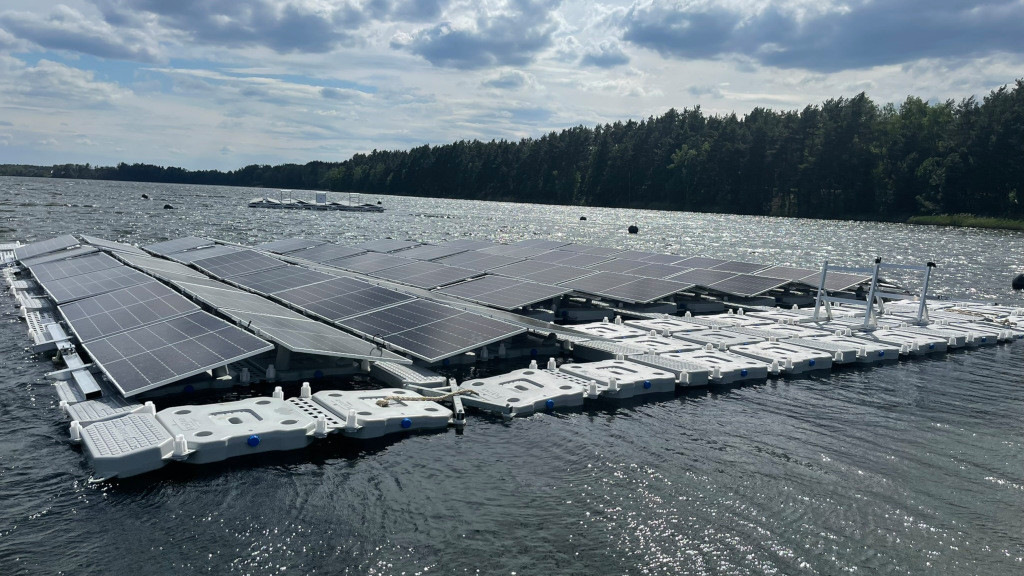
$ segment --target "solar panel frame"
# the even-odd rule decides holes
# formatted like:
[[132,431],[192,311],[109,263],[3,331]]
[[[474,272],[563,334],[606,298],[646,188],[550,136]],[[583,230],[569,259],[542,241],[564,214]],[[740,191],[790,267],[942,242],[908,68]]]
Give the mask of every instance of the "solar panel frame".
[[21,261],[41,255],[77,246],[81,243],[74,236],[67,234],[17,247],[14,250],[14,255],[16,260]]
[[752,297],[757,296],[790,283],[790,280],[784,279],[772,278],[750,274],[738,274],[732,277],[710,285],[707,288],[720,292],[743,297]]
[[322,263],[332,260],[349,257],[365,253],[365,250],[328,243],[310,248],[287,253],[287,257],[299,258],[313,262]]
[[174,253],[166,257],[172,260],[184,264],[190,264],[202,259],[229,254],[242,250],[236,247],[223,245],[214,245],[214,246],[192,249]]
[[127,266],[111,268],[46,282],[40,282],[46,292],[57,305],[151,281],[152,277]]
[[335,277],[328,274],[289,264],[284,266],[243,275],[231,277],[228,282],[246,289],[264,294],[272,294],[297,287],[306,286],[329,280]]
[[199,311],[187,315],[159,322],[82,344],[96,364],[126,398],[274,349],[273,345],[205,312]]
[[209,257],[194,261],[192,265],[213,276],[225,279],[261,271],[266,271],[285,266],[284,262],[249,249],[243,249],[236,252]]
[[476,270],[482,272],[488,272],[497,268],[525,260],[521,257],[494,255],[487,253],[472,250],[470,251],[439,259],[436,262],[447,265]]
[[322,240],[318,240],[299,238],[285,238],[256,245],[254,249],[271,252],[277,254],[285,254],[318,246],[325,244],[326,242]]
[[407,240],[387,239],[379,239],[377,240],[372,240],[357,244],[353,247],[369,252],[384,253],[390,253],[403,250],[409,248],[420,245],[419,242]]
[[211,246],[215,244],[212,240],[191,236],[173,239],[148,245],[143,247],[147,252],[163,256],[167,256],[174,253],[206,246]]
[[688,283],[706,288],[715,283],[736,275],[729,272],[697,268],[684,271],[674,276],[669,277],[668,279],[676,281]]
[[712,267],[710,269],[732,272],[739,274],[753,274],[769,267],[769,266],[763,264],[740,261],[727,261],[723,263]]
[[367,252],[362,254],[345,258],[325,262],[324,264],[350,271],[369,275],[380,271],[410,263],[415,261],[390,254],[375,252]]
[[34,265],[29,269],[38,282],[52,281],[97,271],[123,266],[123,264],[105,253],[100,252],[64,260],[53,261]]
[[152,323],[184,315],[200,309],[200,308],[179,294],[158,281],[153,281],[75,301],[59,306],[62,315],[79,341],[84,342],[122,332]]

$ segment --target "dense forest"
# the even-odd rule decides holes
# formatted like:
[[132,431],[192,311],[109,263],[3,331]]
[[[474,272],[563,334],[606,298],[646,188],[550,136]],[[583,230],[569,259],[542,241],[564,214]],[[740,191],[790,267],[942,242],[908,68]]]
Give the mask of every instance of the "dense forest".
[[139,164],[98,167],[86,165],[57,165],[31,173],[34,167],[6,166],[0,173],[76,178],[311,189],[420,196],[596,206],[635,207],[804,217],[894,219],[915,215],[968,213],[1003,218],[1024,219],[1024,80],[992,92],[979,103],[975,98],[933,104],[911,96],[899,105],[877,105],[863,93],[850,98],[831,99],[796,112],[756,108],[743,117],[706,115],[699,109],[670,110],[660,117],[589,127],[579,126],[520,141],[461,141],[445,145],[358,154],[343,162],[249,166],[230,172],[188,170]]

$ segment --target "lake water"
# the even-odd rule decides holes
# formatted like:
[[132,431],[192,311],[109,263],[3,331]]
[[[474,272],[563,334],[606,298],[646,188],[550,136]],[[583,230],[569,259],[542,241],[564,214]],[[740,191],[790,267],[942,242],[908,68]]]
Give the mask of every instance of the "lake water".
[[[0,297],[0,574],[435,574],[1021,574],[1024,570],[1024,347],[1019,343],[880,367],[835,370],[827,376],[787,380],[566,413],[542,414],[507,422],[474,414],[463,434],[437,433],[362,445],[334,437],[302,451],[200,466],[176,465],[138,479],[92,485],[85,456],[69,440],[55,394],[44,377],[49,360],[28,354],[25,331],[9,296]],[[1024,233],[882,224],[368,196],[363,201],[381,200],[387,212],[368,215],[247,209],[245,203],[266,190],[149,184],[0,178],[0,242],[39,240],[70,232],[144,244],[187,234],[251,243],[298,235],[346,243],[386,237],[438,242],[467,236],[508,242],[535,237],[818,268],[823,260],[867,267],[877,255],[888,263],[938,263],[933,294],[1024,305],[1024,296],[1009,289],[1012,276],[1024,270]],[[641,228],[637,237],[624,232],[633,222]]]

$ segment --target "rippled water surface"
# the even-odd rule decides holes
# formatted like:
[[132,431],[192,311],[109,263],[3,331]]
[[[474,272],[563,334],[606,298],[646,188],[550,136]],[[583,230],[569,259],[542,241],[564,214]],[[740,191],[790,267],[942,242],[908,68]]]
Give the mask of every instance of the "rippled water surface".
[[[827,376],[788,380],[558,414],[541,414],[509,422],[476,416],[461,435],[448,432],[359,445],[335,437],[302,451],[202,466],[176,465],[137,479],[93,485],[82,452],[70,443],[47,380],[48,359],[33,357],[9,296],[0,299],[0,433],[0,574],[188,574],[845,574],[1021,574],[1024,566],[1024,347],[1020,343],[869,369],[837,369]],[[384,202],[386,214],[366,215],[247,209],[244,203],[264,190],[146,184],[0,178],[0,242],[43,239],[71,231],[140,244],[191,234],[247,243],[300,235],[345,243],[387,237],[436,242],[463,237],[508,241],[536,237],[817,268],[823,260],[865,266],[876,256],[898,263],[937,262],[933,293],[1024,305],[1024,297],[1009,290],[1011,276],[1024,270],[1024,233],[842,222],[365,196],[363,200]],[[637,237],[624,234],[633,222],[642,229]]]

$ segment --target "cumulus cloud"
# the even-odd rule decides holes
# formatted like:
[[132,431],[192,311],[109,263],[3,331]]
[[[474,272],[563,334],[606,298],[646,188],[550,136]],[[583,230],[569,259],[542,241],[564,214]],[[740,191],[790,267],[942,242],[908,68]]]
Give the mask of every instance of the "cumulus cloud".
[[32,107],[56,105],[65,110],[71,107],[83,107],[87,108],[106,107],[132,93],[114,83],[96,81],[92,72],[82,70],[44,59],[39,61],[33,66],[28,66],[16,58],[0,57],[0,98],[12,104],[19,104]]
[[160,50],[157,42],[145,33],[135,30],[115,30],[109,23],[87,19],[81,12],[59,4],[47,15],[24,12],[7,12],[0,15],[0,45],[13,44],[15,36],[49,50],[64,50],[108,58],[155,62],[160,59]]
[[535,86],[536,82],[533,76],[520,70],[503,70],[497,75],[486,80],[482,83],[484,87],[509,90]]
[[407,50],[422,57],[436,66],[463,69],[476,69],[495,66],[521,66],[531,63],[538,54],[552,45],[552,36],[559,26],[554,14],[561,0],[509,0],[498,4],[484,3],[477,7],[475,17],[459,22],[444,22],[410,34],[397,35],[392,43],[393,47]]
[[615,40],[612,40],[603,42],[587,51],[580,60],[581,65],[603,68],[611,68],[629,63],[629,58],[622,49],[621,43]]
[[973,57],[1002,52],[1024,53],[1024,3],[1014,0],[976,0],[970,3],[957,0],[909,0],[897,3],[862,0],[810,10],[803,4],[776,5],[698,2],[681,3],[653,0],[634,5],[622,18],[622,39],[635,45],[654,50],[668,58],[703,59],[743,55],[763,65],[829,72],[908,62],[924,58]]

